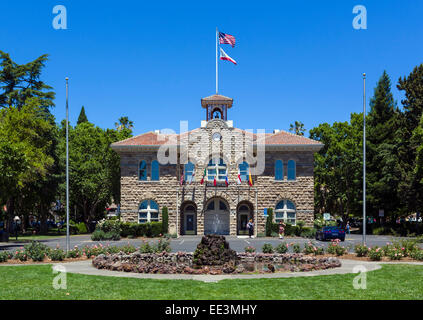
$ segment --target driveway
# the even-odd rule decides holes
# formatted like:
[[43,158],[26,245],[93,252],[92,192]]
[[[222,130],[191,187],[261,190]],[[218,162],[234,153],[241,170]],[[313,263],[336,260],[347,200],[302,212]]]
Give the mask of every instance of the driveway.
[[[302,248],[305,243],[311,240],[318,246],[323,247],[327,247],[331,241],[326,242],[318,241],[311,239],[292,237],[286,237],[283,241],[276,238],[242,238],[234,236],[225,236],[231,248],[239,252],[243,252],[246,246],[254,246],[259,253],[264,243],[269,243],[276,247],[280,242],[293,243],[299,243]],[[82,247],[86,245],[90,246],[102,244],[103,245],[115,245],[120,246],[128,244],[128,243],[137,247],[141,245],[143,241],[142,239],[123,239],[119,241],[92,241],[89,235],[77,235],[70,237],[70,245],[72,249],[75,246]],[[182,236],[176,239],[171,239],[171,247],[174,252],[180,251],[193,252],[201,239],[201,236]],[[367,235],[367,246],[384,246],[388,242],[395,240],[405,239],[391,236],[385,236]],[[362,236],[355,234],[351,234],[346,236],[345,242],[341,242],[342,245],[348,248],[351,252],[356,244],[361,244]],[[54,249],[58,244],[62,249],[66,248],[66,237],[59,238],[40,240],[39,241]],[[25,243],[21,242],[15,242],[11,241],[7,243],[0,243],[0,250],[15,250],[22,247]],[[151,242],[156,242],[158,239],[145,239]]]

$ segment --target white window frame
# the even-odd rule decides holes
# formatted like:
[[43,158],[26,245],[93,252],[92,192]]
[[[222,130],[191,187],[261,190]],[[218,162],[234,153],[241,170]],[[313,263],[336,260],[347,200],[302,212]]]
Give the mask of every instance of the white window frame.
[[[207,168],[207,173],[206,171],[207,176],[207,180],[208,182],[212,182],[214,180],[214,176],[216,176],[216,181],[221,182],[226,180],[227,172],[227,166],[222,158],[216,158],[211,160],[212,164],[210,164],[210,160]],[[219,174],[219,169],[225,169],[225,173],[223,174]],[[215,175],[213,175],[209,174],[209,170],[215,170]],[[219,165],[221,159],[224,164],[225,165]],[[219,179],[219,175],[223,175],[223,179]]]
[[[288,223],[288,213],[295,213],[295,220],[294,224],[290,223],[291,225],[295,226],[296,224],[296,207],[294,203],[292,201],[284,199],[278,202],[275,208],[275,222],[278,223],[280,222],[278,221],[283,221],[284,223]],[[294,205],[294,209],[290,209],[287,207],[287,203],[288,201],[292,203]],[[283,208],[281,209],[276,209],[277,205],[283,201]],[[283,217],[281,218],[276,218],[276,213],[283,213]]]
[[[160,220],[159,215],[159,207],[156,201],[152,200],[142,200],[139,206],[145,201],[148,201],[147,208],[145,209],[139,209],[138,212],[138,222],[139,224],[151,222],[157,222]],[[146,221],[140,222],[141,219],[139,214],[141,213],[147,213]],[[157,205],[158,210],[151,207],[151,201],[155,202]],[[151,213],[157,213],[157,219],[152,219],[151,217]],[[146,218],[141,218],[144,219]]]

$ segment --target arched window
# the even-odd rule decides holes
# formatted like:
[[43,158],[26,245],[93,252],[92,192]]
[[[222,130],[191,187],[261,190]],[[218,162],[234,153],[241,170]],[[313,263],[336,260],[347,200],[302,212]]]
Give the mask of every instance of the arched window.
[[240,164],[239,165],[239,172],[241,180],[242,181],[248,181],[249,169],[249,164],[245,161]]
[[287,179],[290,180],[296,180],[296,164],[294,160],[289,160],[288,163],[288,170]]
[[195,166],[193,163],[189,162],[188,163],[184,165],[184,181],[185,181],[190,184],[192,181],[194,177],[194,172]]
[[143,223],[155,221],[159,221],[159,207],[157,203],[155,201],[151,200],[144,200],[146,201],[142,201],[139,207],[139,223]]
[[146,161],[144,160],[142,160],[139,165],[139,180],[144,181],[148,180],[147,179],[147,168]]
[[159,181],[160,174],[159,169],[159,162],[157,160],[153,160],[151,164],[151,180],[154,181]]
[[283,170],[283,164],[282,160],[276,160],[275,165],[275,180],[282,181],[284,177]]
[[222,158],[218,159],[217,158],[215,159],[211,159],[208,164],[207,169],[207,181],[214,181],[215,176],[216,177],[216,181],[225,181],[226,176],[227,172],[227,167]]
[[294,225],[296,224],[296,211],[294,203],[288,200],[282,200],[276,205],[275,212],[275,222],[278,223],[281,221]]

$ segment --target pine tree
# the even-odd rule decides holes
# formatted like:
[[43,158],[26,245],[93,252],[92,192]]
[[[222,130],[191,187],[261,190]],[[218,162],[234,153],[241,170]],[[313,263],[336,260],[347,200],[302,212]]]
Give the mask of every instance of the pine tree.
[[374,95],[370,101],[370,111],[366,118],[367,123],[366,132],[367,151],[366,149],[367,189],[368,209],[371,214],[377,216],[379,209],[384,209],[385,213],[390,215],[395,213],[399,205],[397,194],[398,185],[401,178],[400,170],[398,166],[399,158],[396,146],[396,135],[399,128],[399,116],[400,112],[398,108],[391,92],[391,82],[388,74],[384,71],[378,82],[374,91]]
[[78,125],[84,122],[88,122],[88,119],[85,113],[85,110],[83,105],[82,107],[78,118],[77,125]]

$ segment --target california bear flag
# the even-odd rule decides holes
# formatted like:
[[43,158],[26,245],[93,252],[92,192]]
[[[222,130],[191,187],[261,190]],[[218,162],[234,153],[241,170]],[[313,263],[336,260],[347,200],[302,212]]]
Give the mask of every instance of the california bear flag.
[[236,61],[226,54],[222,48],[220,48],[220,59],[223,60],[231,61],[232,63],[237,64]]

